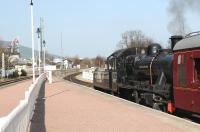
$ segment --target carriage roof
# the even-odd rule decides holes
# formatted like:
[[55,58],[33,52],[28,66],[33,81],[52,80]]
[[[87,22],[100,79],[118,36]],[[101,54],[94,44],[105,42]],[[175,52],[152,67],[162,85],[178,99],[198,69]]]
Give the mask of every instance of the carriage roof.
[[197,35],[190,36],[190,35],[185,37],[185,38],[181,40],[174,46],[173,51],[177,51],[181,50],[190,49],[200,48],[200,34],[195,34]]

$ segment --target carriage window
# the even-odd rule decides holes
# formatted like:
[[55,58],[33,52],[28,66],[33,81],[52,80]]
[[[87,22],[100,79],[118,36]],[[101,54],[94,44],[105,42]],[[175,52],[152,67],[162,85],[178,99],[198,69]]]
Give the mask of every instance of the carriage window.
[[183,86],[182,87],[186,86],[187,77],[186,79],[187,76],[187,73],[186,68],[187,70],[186,66],[187,68],[187,62],[186,64],[187,60],[187,57],[184,55],[179,55],[178,58],[178,82],[179,86]]
[[197,78],[200,82],[200,58],[196,58],[194,59],[195,65],[195,69],[197,77]]

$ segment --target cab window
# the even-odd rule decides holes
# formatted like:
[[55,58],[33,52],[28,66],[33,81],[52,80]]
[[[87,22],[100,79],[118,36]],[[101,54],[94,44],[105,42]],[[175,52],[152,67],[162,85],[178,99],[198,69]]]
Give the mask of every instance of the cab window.
[[196,78],[199,82],[200,80],[200,58],[196,58],[194,59],[195,67],[195,71],[196,75],[195,73],[196,77]]
[[187,80],[187,62],[186,64],[187,60],[187,56],[185,55],[179,55],[178,58],[178,82],[179,86],[183,86],[182,87],[186,86]]

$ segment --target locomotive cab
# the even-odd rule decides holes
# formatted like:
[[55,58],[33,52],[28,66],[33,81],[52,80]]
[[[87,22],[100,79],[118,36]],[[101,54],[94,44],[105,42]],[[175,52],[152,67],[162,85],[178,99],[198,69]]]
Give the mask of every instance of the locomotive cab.
[[118,85],[124,82],[125,76],[126,76],[125,63],[125,59],[128,55],[132,55],[136,54],[136,49],[134,48],[126,48],[128,49],[123,49],[116,51],[109,56],[107,58],[107,62],[106,60],[107,65],[107,69],[101,70],[96,70],[94,73],[93,83],[94,87],[101,88],[105,90],[111,91],[111,93],[117,93],[118,91]]

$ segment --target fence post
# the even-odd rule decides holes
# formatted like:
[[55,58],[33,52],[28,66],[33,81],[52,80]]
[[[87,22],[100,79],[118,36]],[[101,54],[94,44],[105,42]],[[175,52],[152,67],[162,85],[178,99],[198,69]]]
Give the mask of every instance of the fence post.
[[49,71],[48,72],[49,75],[48,76],[49,84],[52,84],[52,71],[51,70]]

